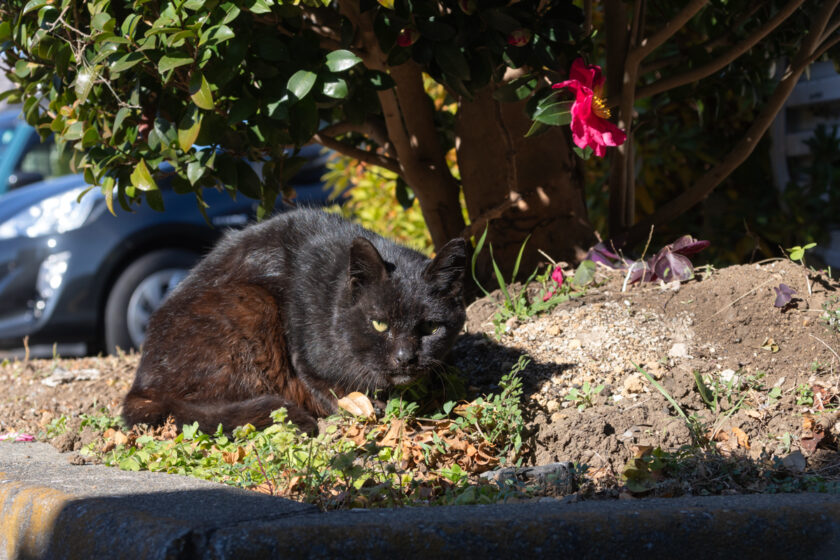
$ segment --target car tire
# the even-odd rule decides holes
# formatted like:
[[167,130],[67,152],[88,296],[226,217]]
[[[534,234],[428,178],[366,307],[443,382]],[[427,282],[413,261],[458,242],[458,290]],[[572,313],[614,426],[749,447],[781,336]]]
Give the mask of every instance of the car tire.
[[148,253],[134,261],[122,272],[114,284],[108,296],[104,316],[104,329],[105,349],[110,354],[116,354],[119,349],[126,351],[132,349],[139,350],[149,317],[175,285],[186,276],[190,269],[199,260],[199,255],[192,251],[177,249],[164,249]]

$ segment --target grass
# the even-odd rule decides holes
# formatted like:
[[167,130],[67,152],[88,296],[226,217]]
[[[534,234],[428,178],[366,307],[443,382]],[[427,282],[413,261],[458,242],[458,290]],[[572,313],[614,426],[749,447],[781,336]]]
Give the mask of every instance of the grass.
[[[274,425],[260,431],[247,424],[227,436],[220,430],[213,434],[202,433],[194,423],[179,429],[171,423],[155,429],[127,430],[120,420],[104,415],[83,415],[78,430],[88,427],[102,435],[82,449],[81,453],[123,470],[143,470],[187,475],[319,505],[323,509],[425,505],[494,503],[529,490],[479,479],[479,474],[502,465],[517,465],[523,446],[524,422],[520,405],[522,390],[520,374],[529,361],[525,356],[500,380],[498,393],[485,395],[468,402],[448,401],[427,416],[420,416],[421,405],[408,399],[409,390],[388,400],[376,421],[363,421],[345,412],[328,418],[320,434],[312,438],[299,433],[282,409],[273,413]],[[67,417],[58,417],[47,426],[42,437],[53,438],[68,429]]]
[[[840,473],[796,472],[787,467],[781,458],[763,452],[759,457],[749,457],[738,450],[744,447],[743,440],[725,446],[729,438],[736,439],[738,430],[722,439],[717,436],[723,423],[746,405],[747,391],[766,393],[765,400],[770,403],[777,401],[781,394],[779,387],[766,388],[762,383],[763,373],[750,376],[738,373],[718,379],[705,378],[694,372],[696,386],[702,400],[715,419],[708,424],[695,414],[688,414],[663,386],[641,367],[633,364],[665,398],[684,421],[691,435],[692,443],[673,451],[664,450],[659,447],[640,446],[621,472],[621,480],[628,491],[635,495],[653,495],[668,496],[685,494],[704,495],[727,493],[748,493],[815,492],[840,493]],[[780,438],[790,452],[792,435],[786,434]],[[797,401],[808,396],[806,390],[799,386]]]
[[[584,294],[586,286],[594,281],[595,262],[585,260],[579,265],[572,282],[565,282],[551,289],[553,267],[547,267],[540,275],[538,266],[517,288],[516,279],[519,273],[522,257],[530,236],[528,236],[521,246],[515,260],[510,282],[506,282],[500,269],[493,256],[493,244],[488,244],[491,264],[501,297],[493,320],[497,340],[505,333],[507,321],[514,318],[523,321],[535,315],[549,311],[559,304]],[[486,297],[491,293],[481,284],[476,275],[476,263],[485,243],[488,230],[486,226],[483,234],[476,242],[471,261],[471,271],[474,282]],[[534,280],[542,287],[536,297],[529,297],[528,287]]]

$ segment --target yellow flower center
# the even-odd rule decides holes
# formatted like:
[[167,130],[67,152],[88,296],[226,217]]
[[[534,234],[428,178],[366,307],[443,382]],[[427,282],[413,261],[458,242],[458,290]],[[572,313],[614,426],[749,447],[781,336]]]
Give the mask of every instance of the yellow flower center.
[[611,115],[609,108],[606,107],[603,99],[602,99],[597,93],[593,95],[591,106],[594,113],[599,117],[603,119],[609,119]]

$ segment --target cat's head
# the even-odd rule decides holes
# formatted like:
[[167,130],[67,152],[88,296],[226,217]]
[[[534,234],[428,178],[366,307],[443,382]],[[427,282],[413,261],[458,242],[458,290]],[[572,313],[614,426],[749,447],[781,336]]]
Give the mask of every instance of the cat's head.
[[340,324],[356,365],[354,375],[355,390],[381,388],[404,384],[440,366],[464,324],[465,314],[463,296],[466,250],[464,239],[455,239],[446,244],[431,261],[410,253],[404,253],[388,262],[370,241],[359,236],[351,243],[347,273],[345,307],[341,315]]

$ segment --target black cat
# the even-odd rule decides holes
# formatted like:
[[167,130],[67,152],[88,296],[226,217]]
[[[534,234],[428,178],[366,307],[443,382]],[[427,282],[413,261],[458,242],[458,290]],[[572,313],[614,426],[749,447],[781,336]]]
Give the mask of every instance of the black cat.
[[213,433],[221,422],[226,431],[248,423],[260,428],[271,424],[270,412],[285,406],[290,419],[310,434],[318,429],[315,418],[335,412],[337,398],[353,391],[368,391],[406,383],[439,366],[462,327],[466,316],[462,295],[465,266],[465,241],[458,238],[447,243],[432,260],[331,214],[309,209],[292,211],[228,235],[186,277],[151,317],[136,378],[123,403],[123,417],[129,425],[137,423],[160,424],[171,414],[179,425],[196,421],[203,431]]

